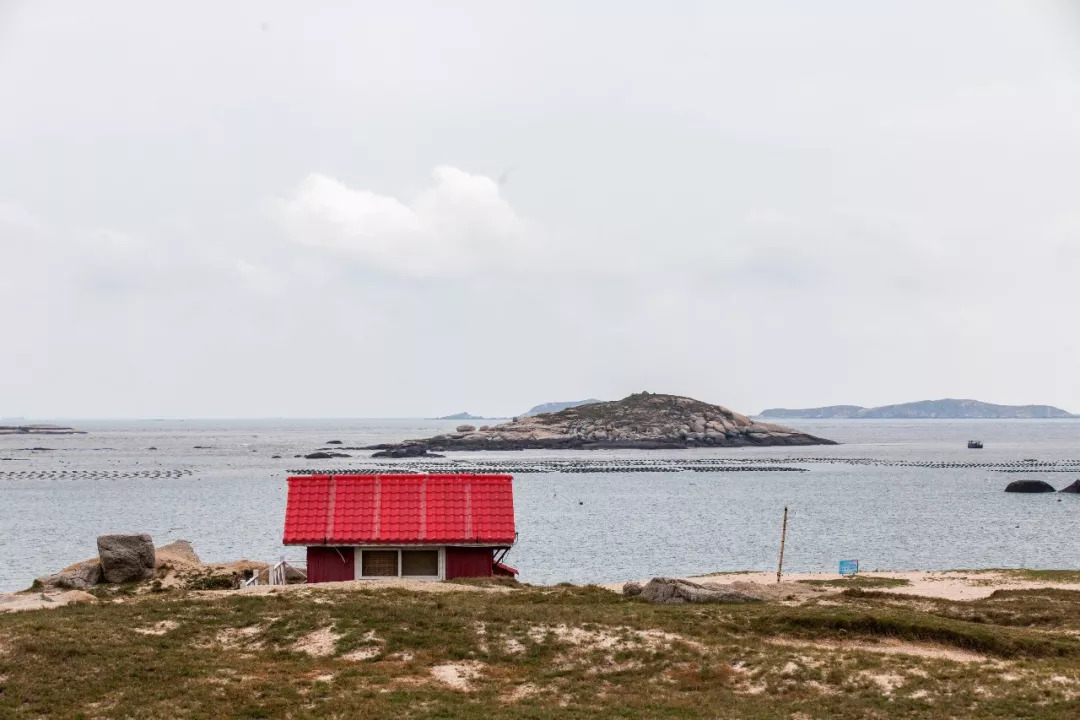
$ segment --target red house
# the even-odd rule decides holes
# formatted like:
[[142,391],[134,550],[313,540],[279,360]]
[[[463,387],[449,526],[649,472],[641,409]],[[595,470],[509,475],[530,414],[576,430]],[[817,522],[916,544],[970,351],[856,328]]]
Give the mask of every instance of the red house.
[[403,577],[435,580],[517,574],[516,570],[499,562],[516,540],[511,475],[408,475],[319,475],[290,477],[284,529],[284,545],[307,546],[308,583],[374,578]]

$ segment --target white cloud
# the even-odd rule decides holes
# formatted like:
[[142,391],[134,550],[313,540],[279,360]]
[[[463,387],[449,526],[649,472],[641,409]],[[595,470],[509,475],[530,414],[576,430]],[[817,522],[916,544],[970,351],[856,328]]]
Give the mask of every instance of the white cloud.
[[432,184],[407,203],[393,197],[366,190],[352,189],[339,180],[317,173],[309,175],[290,197],[279,202],[279,219],[293,238],[300,243],[337,251],[361,263],[400,274],[422,277],[461,273],[515,260],[530,246],[526,224],[500,194],[496,181],[443,165],[432,170]]

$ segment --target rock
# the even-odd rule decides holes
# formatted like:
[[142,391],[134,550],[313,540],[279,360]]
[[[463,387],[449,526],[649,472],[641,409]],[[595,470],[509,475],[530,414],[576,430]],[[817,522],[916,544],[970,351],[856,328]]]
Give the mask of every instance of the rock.
[[331,441],[326,441],[325,445],[341,445],[343,441],[339,440],[329,440]]
[[186,540],[178,540],[155,549],[155,566],[159,566],[164,563],[172,562],[176,562],[200,564],[201,560],[195,551],[191,542]]
[[467,424],[463,424],[456,427],[456,432],[461,433],[471,433],[476,431],[476,427],[472,425]]
[[307,459],[320,459],[343,458],[353,457],[346,453],[333,452],[319,451],[318,451],[304,455],[303,457]]
[[635,597],[640,595],[643,589],[643,584],[636,582],[628,582],[623,585],[622,592],[623,596],[628,597]]
[[97,544],[103,578],[105,582],[118,583],[149,578],[153,576],[155,564],[155,551],[151,536],[147,534],[134,534],[130,535],[116,534],[97,537]]
[[271,455],[272,459],[281,459],[282,456],[280,455]]
[[97,560],[88,560],[68,567],[56,573],[36,579],[46,589],[71,589],[84,590],[100,583],[103,577],[101,563]]
[[703,585],[680,579],[666,578],[652,578],[652,580],[640,591],[640,597],[654,603],[661,604],[704,603],[736,603],[759,602],[759,598],[729,587],[718,585]]
[[98,598],[87,592],[80,590],[71,590],[61,593],[52,600],[61,605],[89,602],[97,602]]
[[1074,494],[1080,494],[1080,478],[1068,486],[1057,492],[1063,493]]
[[307,575],[305,571],[286,563],[285,568],[285,578],[286,584],[303,584],[307,582]]
[[419,457],[439,457],[429,452],[427,446],[417,443],[412,443],[383,450],[372,454],[371,458],[396,458]]
[[1055,492],[1054,487],[1041,480],[1024,479],[1011,482],[1006,488],[1004,492],[1021,493],[1038,493]]

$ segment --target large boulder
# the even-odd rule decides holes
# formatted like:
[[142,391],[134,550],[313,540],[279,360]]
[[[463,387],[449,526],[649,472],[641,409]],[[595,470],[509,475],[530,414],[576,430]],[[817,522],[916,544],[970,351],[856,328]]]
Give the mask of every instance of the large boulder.
[[155,561],[155,551],[151,536],[147,534],[134,534],[130,535],[116,534],[97,537],[97,545],[104,581],[110,583],[119,583],[150,578],[154,575]]
[[727,586],[719,585],[704,585],[680,579],[659,577],[653,579],[641,589],[639,596],[651,602],[661,604],[702,603],[736,603],[759,602],[760,598]]
[[84,590],[101,582],[103,577],[101,563],[97,560],[88,560],[68,567],[56,573],[38,578],[37,582],[45,589],[69,589]]
[[1057,492],[1063,493],[1074,494],[1080,494],[1080,478],[1068,486]]
[[1054,487],[1042,480],[1025,479],[1013,481],[1009,483],[1004,492],[1021,493],[1042,493],[1055,492]]
[[467,424],[463,424],[456,427],[456,432],[461,433],[471,433],[476,431],[476,427],[473,425]]

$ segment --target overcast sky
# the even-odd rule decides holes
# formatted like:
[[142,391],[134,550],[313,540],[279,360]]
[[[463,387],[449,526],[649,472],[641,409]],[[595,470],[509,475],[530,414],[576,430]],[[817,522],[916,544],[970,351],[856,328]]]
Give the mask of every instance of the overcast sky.
[[542,401],[618,397],[641,390],[685,394],[743,411],[843,403],[871,405],[950,396],[1006,403],[1051,403],[1080,413],[1080,15],[1067,0],[784,1],[668,3],[598,2],[355,3],[0,0],[0,416],[89,417],[423,416],[448,413],[513,414]]

